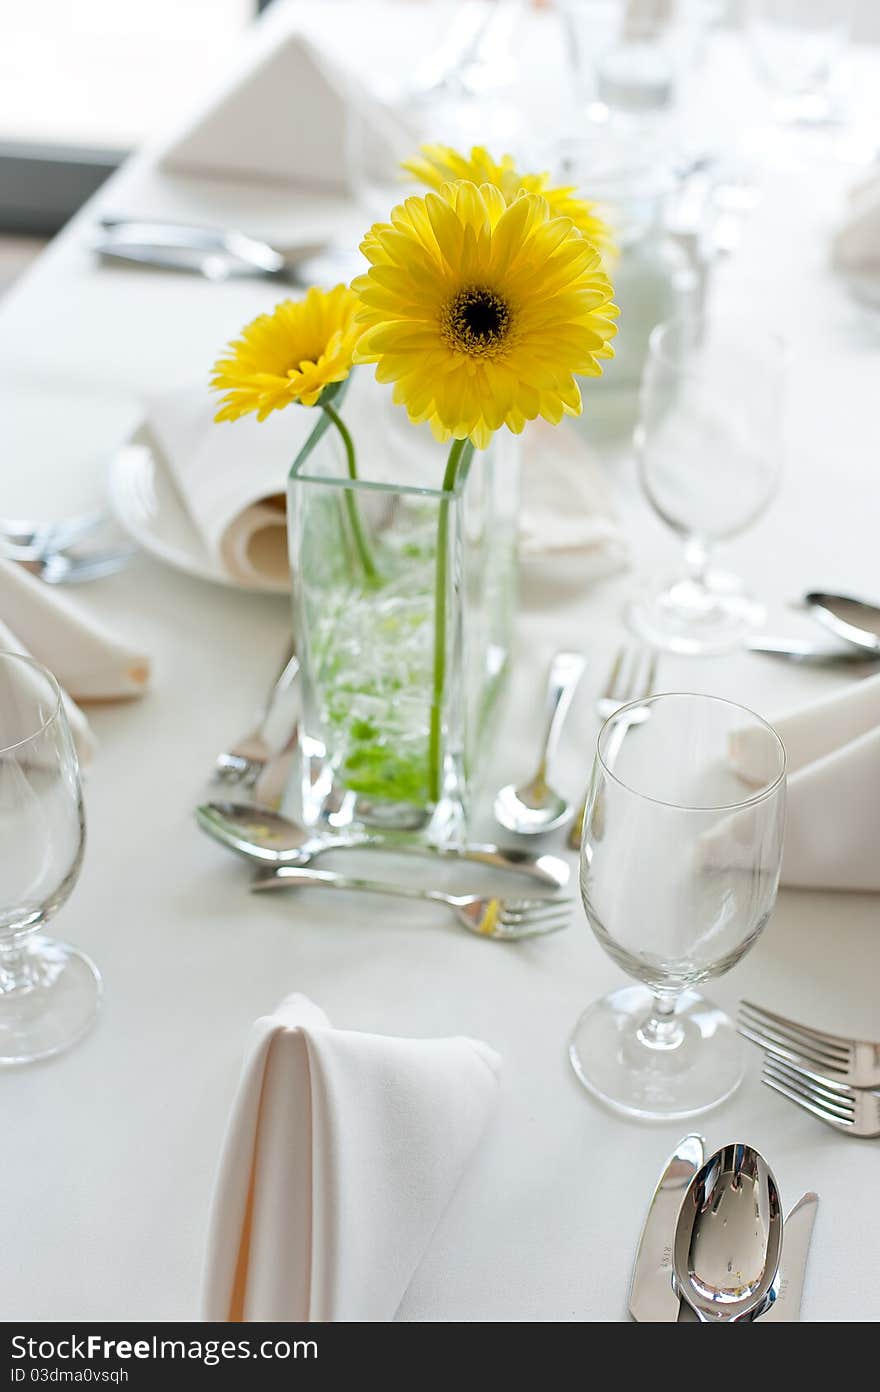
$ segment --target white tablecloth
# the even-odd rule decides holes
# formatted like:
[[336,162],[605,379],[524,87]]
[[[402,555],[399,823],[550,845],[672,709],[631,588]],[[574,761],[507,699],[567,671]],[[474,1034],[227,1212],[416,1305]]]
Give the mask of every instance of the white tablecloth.
[[[583,1093],[566,1060],[567,1031],[586,1002],[623,981],[577,912],[569,932],[515,949],[473,940],[432,906],[337,897],[248,897],[245,870],[197,831],[191,815],[216,752],[244,728],[285,644],[287,603],[203,585],[142,557],[117,577],[80,591],[80,600],[155,656],[155,690],[140,704],[95,712],[101,748],[87,784],[88,852],[80,881],[55,927],[97,959],[107,987],[100,1024],[78,1048],[49,1064],[0,1073],[2,1145],[0,1304],[4,1319],[183,1319],[196,1317],[209,1195],[248,1026],[290,991],[306,992],[344,1027],[424,1036],[462,1033],[487,1040],[504,1055],[503,1100],[496,1119],[399,1311],[402,1319],[622,1319],[639,1226],[660,1166],[687,1124],[642,1125],[613,1116]],[[271,284],[212,285],[191,279],[95,267],[85,243],[97,207],[119,208],[146,188],[152,156],[132,160],[0,306],[0,391],[4,450],[2,512],[24,515],[89,507],[100,493],[108,449],[137,415],[138,394],[205,375],[222,342],[277,296]],[[827,231],[849,171],[827,167],[774,174],[717,289],[718,297],[752,314],[756,333],[781,326],[793,341],[787,466],[780,494],[765,519],[727,550],[729,559],[769,601],[775,631],[795,630],[786,602],[810,585],[880,596],[877,556],[879,332],[826,271]],[[822,1196],[803,1304],[805,1320],[876,1319],[880,1208],[876,1203],[877,1146],[843,1139],[760,1086],[756,1051],[739,1094],[700,1122],[712,1145],[747,1139],[771,1158],[787,1207],[810,1187]],[[831,1028],[880,1038],[880,898],[784,891],[764,936],[736,970],[708,991],[730,1011],[742,995]],[[582,788],[596,735],[591,705],[623,634],[620,612],[633,581],[625,575],[583,592],[573,574],[551,587],[524,576],[517,666],[489,786],[523,775],[530,760],[546,663],[556,647],[583,646],[590,666],[566,735],[559,779],[573,796]],[[740,655],[714,660],[663,659],[662,685],[729,695],[769,714],[851,678]],[[675,563],[675,544],[640,497],[631,458],[615,463],[614,487],[640,570]]]

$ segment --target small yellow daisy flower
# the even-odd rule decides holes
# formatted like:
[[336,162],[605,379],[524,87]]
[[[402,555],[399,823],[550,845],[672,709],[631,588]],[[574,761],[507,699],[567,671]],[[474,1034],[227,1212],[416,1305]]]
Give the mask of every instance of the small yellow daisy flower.
[[358,297],[344,284],[328,292],[312,287],[301,302],[282,301],[271,314],[260,315],[242,330],[241,338],[228,344],[228,354],[214,364],[211,388],[225,394],[216,421],[233,420],[253,411],[261,422],[271,412],[297,401],[308,407],[316,404],[326,386],[343,381],[350,371],[354,346],[360,331],[354,320],[358,307]]
[[520,174],[511,155],[503,155],[500,161],[495,160],[484,147],[476,146],[465,156],[449,146],[434,144],[421,146],[421,154],[403,162],[402,167],[427,187],[439,191],[445,183],[464,179],[479,185],[490,184],[499,189],[509,205],[523,192],[541,195],[548,203],[552,216],[567,216],[581,233],[604,253],[614,251],[613,236],[608,226],[591,203],[578,196],[575,186],[550,187],[550,173]]
[[538,415],[553,423],[581,412],[581,395],[575,375],[600,376],[602,360],[613,356],[610,340],[616,331],[612,286],[601,267],[599,252],[566,217],[554,217],[545,198],[521,193],[509,206],[497,186],[463,181],[443,186],[441,193],[410,197],[392,212],[391,223],[374,225],[360,247],[372,266],[352,284],[363,305],[357,317],[364,330],[355,350],[355,362],[375,362],[377,380],[395,383],[394,400],[405,406],[413,422],[429,421],[438,440],[469,438],[479,449],[487,446],[493,432],[504,425],[516,433]]

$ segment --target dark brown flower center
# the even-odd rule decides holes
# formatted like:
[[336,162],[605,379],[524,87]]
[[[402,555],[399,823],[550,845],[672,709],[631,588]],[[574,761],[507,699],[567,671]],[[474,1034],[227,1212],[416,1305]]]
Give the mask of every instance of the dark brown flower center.
[[451,347],[472,356],[491,355],[499,349],[508,335],[511,322],[511,307],[496,291],[483,287],[468,287],[457,292],[446,305],[442,319],[443,336]]

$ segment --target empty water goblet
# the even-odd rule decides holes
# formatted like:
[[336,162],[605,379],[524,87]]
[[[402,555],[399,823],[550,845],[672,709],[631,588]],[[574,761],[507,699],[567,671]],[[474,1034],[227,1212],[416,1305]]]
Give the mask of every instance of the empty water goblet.
[[783,122],[820,125],[841,120],[837,83],[843,60],[846,54],[857,0],[747,0],[746,17],[747,36],[753,60],[760,75],[777,97],[776,114]]
[[649,583],[636,597],[627,616],[637,635],[657,646],[690,655],[735,649],[762,622],[764,611],[736,576],[715,570],[712,564],[713,546],[746,530],[764,512],[777,486],[781,465],[785,351],[783,341],[770,333],[755,334],[751,324],[690,315],[658,325],[652,332],[641,385],[635,442],[644,493],[662,520],[685,541],[682,571]]
[[[716,697],[665,693],[627,706],[605,723],[599,737],[581,849],[581,892],[588,921],[601,946],[623,970],[641,984],[621,988],[590,1006],[578,1021],[570,1042],[570,1060],[584,1086],[621,1112],[645,1118],[679,1118],[703,1111],[727,1098],[744,1075],[742,1051],[732,1021],[693,988],[735,966],[766,926],[776,899],[782,849],[785,795],[785,756],[780,738],[766,722],[745,708]],[[740,762],[749,769],[750,783],[736,770]]]
[[0,651],[0,1064],[22,1063],[46,1057],[67,1048],[84,1034],[95,1018],[100,996],[100,977],[92,961],[70,946],[47,938],[39,931],[66,901],[78,877],[84,850],[85,827],[77,758],[58,683],[50,673],[28,657]]

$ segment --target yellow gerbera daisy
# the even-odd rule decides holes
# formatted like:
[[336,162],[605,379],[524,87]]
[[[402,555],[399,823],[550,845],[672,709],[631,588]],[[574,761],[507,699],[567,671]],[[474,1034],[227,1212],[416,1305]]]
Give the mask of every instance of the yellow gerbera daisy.
[[233,420],[253,411],[261,421],[272,411],[296,402],[313,407],[327,385],[345,380],[351,368],[353,349],[360,330],[354,322],[359,300],[350,288],[340,284],[328,292],[312,287],[301,302],[282,301],[271,314],[262,314],[243,329],[241,338],[228,344],[228,354],[215,362],[211,386],[225,395],[216,421]]
[[509,206],[522,192],[540,194],[548,202],[552,216],[567,216],[578,229],[603,252],[614,251],[613,235],[594,205],[578,196],[576,186],[550,187],[550,173],[520,174],[511,155],[505,155],[497,162],[484,147],[472,147],[469,155],[464,155],[448,146],[435,144],[421,146],[421,154],[403,162],[402,167],[428,187],[439,191],[444,183],[464,179],[479,185],[490,184],[499,189]]
[[539,414],[556,425],[564,414],[580,414],[582,397],[574,375],[600,376],[602,359],[611,358],[617,308],[596,248],[565,218],[552,216],[545,198],[523,193],[509,206],[497,187],[464,181],[443,186],[442,193],[411,197],[393,211],[390,224],[374,226],[361,246],[372,267],[352,285],[363,304],[357,319],[365,328],[355,350],[355,362],[375,362],[377,380],[395,383],[394,400],[405,405],[413,422],[429,421],[438,439],[468,438],[481,449],[503,423],[516,433]]

